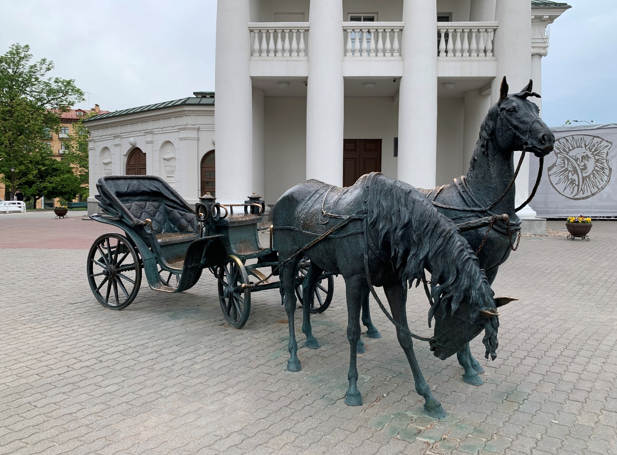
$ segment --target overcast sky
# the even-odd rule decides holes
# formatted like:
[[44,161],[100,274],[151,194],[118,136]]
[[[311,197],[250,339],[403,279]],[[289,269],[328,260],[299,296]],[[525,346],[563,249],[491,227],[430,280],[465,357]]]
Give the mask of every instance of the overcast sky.
[[[55,62],[54,75],[75,79],[78,86],[87,92],[88,101],[78,107],[88,108],[98,103],[103,110],[117,110],[190,96],[193,91],[210,91],[215,89],[214,75],[216,0],[102,0],[55,2],[48,0],[0,0],[0,54],[4,54],[12,43],[29,44],[36,60],[45,57]],[[552,25],[549,55],[543,60],[543,117],[550,126],[560,126],[567,120],[593,120],[597,123],[617,123],[617,0],[568,0],[573,7]]]

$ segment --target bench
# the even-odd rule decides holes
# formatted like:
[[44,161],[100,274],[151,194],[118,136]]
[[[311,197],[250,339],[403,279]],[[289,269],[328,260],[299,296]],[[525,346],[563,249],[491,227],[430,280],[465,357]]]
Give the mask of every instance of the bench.
[[73,210],[73,209],[82,208],[86,209],[88,207],[88,203],[86,202],[68,202],[67,205],[68,209]]

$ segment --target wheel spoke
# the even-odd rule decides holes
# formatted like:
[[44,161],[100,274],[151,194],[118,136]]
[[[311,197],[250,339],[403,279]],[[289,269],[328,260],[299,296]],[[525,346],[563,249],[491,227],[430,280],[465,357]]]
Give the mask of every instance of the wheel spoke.
[[135,281],[128,277],[120,273],[118,273],[117,276],[134,285],[135,283]]
[[128,256],[130,253],[130,251],[127,251],[118,262],[117,261],[116,267],[120,267],[123,262]]
[[328,293],[327,289],[326,289],[319,283],[318,283],[314,286],[317,288],[321,290],[326,294]]
[[88,276],[93,277],[104,275],[104,272],[99,272],[101,273],[91,274]]
[[120,249],[121,241],[119,240],[118,239],[116,245],[115,249],[113,263],[117,265],[119,249]]
[[113,264],[112,259],[111,246],[109,237],[106,238],[107,250],[108,258],[109,262],[107,263],[112,264]]
[[319,307],[323,306],[323,301],[319,292],[314,292],[315,296],[319,302]]
[[101,289],[104,284],[108,281],[109,277],[107,275],[105,278],[99,285],[96,289],[97,292]]
[[93,258],[92,257],[92,262],[96,264],[100,267],[104,269],[108,268],[106,267],[108,266],[104,264]]
[[106,297],[105,298],[106,302],[109,302],[109,298],[111,290],[112,280],[108,280],[108,284],[106,293]]
[[241,298],[238,296],[234,296],[233,302],[237,313],[240,316],[240,318],[243,313],[243,309],[242,311],[243,305],[243,301],[241,306],[240,301]]
[[126,289],[124,285],[120,279],[119,280],[119,276],[116,281],[117,281],[117,285],[118,285],[125,295],[127,299],[129,298],[129,294]]
[[106,255],[103,251],[103,250],[100,243],[99,245],[98,243],[97,248],[101,255],[101,257],[107,266],[109,263]]
[[115,298],[116,302],[118,306],[120,305],[118,291],[118,287],[117,282],[114,278],[113,282],[113,286]]

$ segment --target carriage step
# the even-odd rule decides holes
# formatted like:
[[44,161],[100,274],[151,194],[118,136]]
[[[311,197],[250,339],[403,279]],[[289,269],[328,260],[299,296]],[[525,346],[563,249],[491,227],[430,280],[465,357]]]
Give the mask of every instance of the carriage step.
[[163,246],[181,243],[188,243],[198,239],[200,237],[193,233],[163,233],[161,234],[157,234],[156,238],[159,244],[159,245]]

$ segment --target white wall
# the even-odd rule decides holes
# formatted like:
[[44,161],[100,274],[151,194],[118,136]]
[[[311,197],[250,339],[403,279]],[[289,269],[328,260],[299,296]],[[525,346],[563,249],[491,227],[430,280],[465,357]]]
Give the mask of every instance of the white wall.
[[397,179],[397,158],[393,158],[393,149],[394,137],[398,137],[398,115],[399,103],[392,101],[392,97],[345,97],[345,116],[344,139],[382,139],[382,173],[389,177]]
[[463,21],[469,21],[471,0],[437,0],[437,9],[438,13],[452,13],[452,21],[456,22]]
[[264,97],[264,129],[265,159],[265,189],[264,196],[267,204],[274,204],[285,191],[295,185],[305,181],[306,167],[306,97]]
[[453,178],[463,175],[466,171],[468,163],[464,163],[463,151],[464,147],[464,98],[439,98],[438,103],[437,146],[436,186],[451,183]]
[[[295,13],[303,13],[303,19],[300,21],[309,22],[309,9],[310,5],[309,0],[294,1],[284,0],[261,0],[261,9],[260,22],[287,21],[290,17],[286,15],[291,13],[294,18],[296,17],[301,18]],[[274,16],[276,12],[277,17]]]
[[343,20],[348,22],[348,13],[354,13],[377,14],[377,20],[382,22],[385,21],[393,21],[398,22],[402,20],[403,0],[383,0],[379,2],[375,2],[374,0],[343,0],[343,9],[344,15]]

